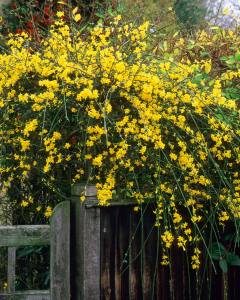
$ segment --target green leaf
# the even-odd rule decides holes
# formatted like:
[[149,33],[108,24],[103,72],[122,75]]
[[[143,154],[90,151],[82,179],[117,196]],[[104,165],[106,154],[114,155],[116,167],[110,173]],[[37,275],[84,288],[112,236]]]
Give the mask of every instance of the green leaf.
[[230,65],[234,64],[236,61],[235,62],[235,57],[234,56],[230,56],[228,60],[226,62]]
[[240,62],[240,52],[237,52],[235,55],[235,60],[238,62]]
[[210,56],[209,52],[203,51],[200,53],[201,57],[210,57]]
[[223,237],[225,241],[230,241],[234,240],[235,234],[226,234],[228,235],[224,235],[224,237]]
[[119,3],[116,9],[118,13],[123,13],[125,9],[125,8],[124,4],[120,3]]
[[18,249],[17,254],[17,258],[21,258],[29,255],[33,253],[34,253],[34,247],[30,246],[29,247],[25,247]]
[[96,12],[98,13],[95,13],[96,16],[102,19],[106,18],[105,17],[104,13]]
[[221,121],[225,120],[224,119],[223,115],[221,114],[216,114],[216,117]]
[[225,56],[221,56],[220,59],[222,61],[227,61],[227,57]]
[[226,250],[224,246],[221,243],[215,242],[212,245],[212,246],[210,250],[211,257],[212,259],[219,260],[226,255]]
[[240,266],[240,257],[237,255],[233,253],[228,253],[227,256],[227,261],[229,265],[234,266]]
[[221,259],[219,262],[219,265],[221,269],[224,273],[227,273],[228,269],[227,261],[225,259]]

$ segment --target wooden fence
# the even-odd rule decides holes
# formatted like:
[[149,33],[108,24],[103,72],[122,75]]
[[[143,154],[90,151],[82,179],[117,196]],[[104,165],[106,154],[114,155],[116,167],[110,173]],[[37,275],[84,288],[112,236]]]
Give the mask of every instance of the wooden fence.
[[[0,226],[0,247],[8,247],[8,292],[0,295],[0,300],[66,300],[70,299],[70,202],[61,202],[54,210],[50,226],[46,225],[20,226]],[[15,291],[16,252],[16,248],[22,246],[39,246],[41,245],[50,245],[50,258],[51,286],[50,291]]]
[[190,257],[191,253],[184,252],[176,247],[171,250],[170,257],[170,266],[161,266],[161,257],[162,253],[159,244],[160,233],[158,228],[154,226],[155,218],[152,205],[146,205],[141,212],[136,213],[133,209],[135,204],[123,202],[119,199],[108,207],[98,207],[95,186],[90,186],[85,191],[86,199],[84,203],[80,203],[79,196],[83,191],[83,186],[77,186],[73,189],[72,202],[72,220],[71,227],[73,244],[72,245],[72,275],[74,280],[72,284],[72,295],[74,300],[128,300],[198,300],[203,299],[216,300],[240,300],[240,267],[230,267],[228,274],[223,274],[216,261],[216,274],[209,263],[208,269],[204,260],[198,273],[191,269]]
[[[76,186],[73,190],[71,202],[61,204],[56,209],[50,226],[40,226],[0,227],[0,246],[9,246],[9,291],[7,295],[0,295],[0,299],[33,300],[51,299],[56,300],[65,300],[69,299],[78,300],[169,300],[199,299],[220,300],[240,300],[240,270],[236,267],[231,267],[228,274],[223,274],[217,266],[217,274],[210,268],[206,269],[204,263],[198,272],[193,271],[189,265],[190,256],[176,248],[171,249],[171,267],[161,265],[161,249],[159,245],[160,232],[154,225],[153,207],[149,205],[145,206],[142,212],[135,213],[133,209],[134,204],[119,201],[107,207],[99,207],[97,202],[95,186],[90,186],[85,190],[86,200],[83,204],[78,199],[83,190],[83,186]],[[21,245],[38,245],[51,244],[51,291],[38,292],[34,291],[17,294],[14,290],[15,247]],[[69,210],[70,214],[71,225],[69,221]],[[68,209],[71,203],[71,211]]]

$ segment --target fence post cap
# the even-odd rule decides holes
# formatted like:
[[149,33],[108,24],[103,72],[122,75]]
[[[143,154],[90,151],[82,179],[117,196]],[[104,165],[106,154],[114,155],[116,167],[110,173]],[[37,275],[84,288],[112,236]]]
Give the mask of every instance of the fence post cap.
[[88,185],[83,183],[73,184],[71,192],[72,196],[79,196],[84,195],[86,198],[91,197],[97,198],[97,189],[95,185],[93,184]]

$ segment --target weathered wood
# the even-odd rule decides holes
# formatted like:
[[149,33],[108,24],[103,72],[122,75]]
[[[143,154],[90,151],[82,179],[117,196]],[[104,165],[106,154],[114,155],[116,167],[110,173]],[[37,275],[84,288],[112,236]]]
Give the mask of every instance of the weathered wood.
[[113,242],[114,249],[113,247],[114,255],[114,289],[115,299],[117,300],[121,300],[121,293],[122,289],[121,278],[121,269],[120,271],[121,265],[121,257],[120,259],[121,254],[119,234],[120,234],[121,222],[119,218],[121,213],[121,207],[117,207],[114,209],[113,218],[113,228],[114,236]]
[[52,300],[50,296],[50,295],[49,291],[32,291],[28,290],[30,291],[17,292],[11,293],[7,293],[1,294],[0,292],[0,299],[3,300]]
[[[240,272],[239,267],[234,266],[233,268],[233,266],[229,268],[228,275],[228,289],[229,293],[228,295],[229,299],[233,300],[237,300],[240,299]],[[239,253],[238,254],[239,256]]]
[[218,265],[219,264],[215,264],[216,269],[217,273],[212,272],[211,281],[211,286],[210,290],[211,294],[211,299],[215,299],[224,300],[224,298],[223,291],[224,293],[222,282],[222,271]]
[[51,300],[57,300],[62,299],[66,300],[70,299],[70,202],[61,202],[54,210],[51,222],[51,226],[46,225],[20,226],[0,226],[0,246],[4,247],[4,246],[8,247],[8,293],[0,295],[0,299],[17,300],[50,300],[50,291],[37,291],[15,292],[15,279],[16,257],[16,246],[39,245],[47,245],[51,243]]
[[142,299],[142,285],[141,262],[142,256],[141,247],[141,228],[139,225],[139,216],[135,212],[131,211],[130,216],[130,229],[129,233],[130,237],[129,238],[130,242],[129,261],[129,269],[130,273],[129,278],[129,299],[133,300],[138,299]]
[[[84,194],[86,198],[84,201],[84,206],[87,208],[98,207],[102,207],[100,206],[99,206],[99,202],[97,198],[97,190],[95,186],[96,185],[90,185],[86,186],[82,184],[77,184],[73,186],[72,191],[72,196],[75,197],[79,197],[79,195],[83,195]],[[109,204],[109,206],[121,206],[119,207],[126,206],[134,206],[136,205],[136,201],[129,201],[129,199],[125,199],[113,198]]]
[[70,300],[70,202],[68,201],[59,203],[54,210],[53,215],[51,219],[51,228],[50,232],[51,240],[51,253],[50,257],[51,267],[51,300],[59,300],[61,299],[66,300]]
[[16,273],[15,275],[16,269],[16,248],[14,247],[9,247],[8,250],[8,271],[7,276],[8,282],[7,280],[8,288],[8,292],[14,292],[15,290],[15,281]]
[[71,195],[74,197],[78,197],[79,200],[79,196],[83,194],[84,196],[85,194],[86,200],[83,202],[86,203],[87,203],[89,200],[91,204],[92,203],[98,202],[97,197],[97,190],[95,185],[89,185],[79,184],[75,184],[72,188]]
[[184,254],[182,250],[177,247],[177,245],[174,245],[171,250],[170,267],[170,277],[171,283],[170,281],[171,291],[171,296],[173,300],[179,300],[186,299],[186,294],[185,296],[186,290],[184,268],[185,267]]
[[23,225],[19,226],[0,226],[0,247],[12,247],[25,246],[32,245],[30,246],[41,245],[48,245],[50,242],[50,227],[47,225]]
[[157,276],[156,288],[157,298],[159,300],[171,299],[170,294],[169,273],[169,266],[162,266],[159,260],[159,266]]
[[115,261],[114,260],[114,244],[115,239],[114,232],[114,224],[113,220],[115,215],[113,215],[114,211],[112,208],[108,207],[109,208],[102,208],[101,211],[101,251],[101,291],[101,300],[108,300],[113,299],[115,290],[114,265]]
[[147,206],[142,208],[141,224],[143,232],[142,237],[142,242],[141,242],[143,250],[143,278],[142,282],[143,294],[143,299],[156,299],[156,292],[155,294],[156,286],[156,272],[159,267],[157,256],[157,236],[156,232],[155,221],[153,213],[153,206]]
[[80,203],[80,196],[83,190],[88,201],[96,201],[96,188],[93,186],[88,186],[85,190],[83,186],[78,185],[73,188],[72,205],[72,224],[71,222],[72,237],[75,243],[73,251],[71,267],[72,265],[72,275],[75,280],[72,286],[73,298],[77,300],[82,299],[95,300],[100,299],[100,208],[96,207],[90,209],[86,208],[85,203]]
[[[10,246],[8,260],[8,293],[0,295],[0,300],[69,300],[71,291],[71,299],[78,300],[112,300],[131,299],[135,300],[196,299],[224,299],[238,300],[240,292],[239,286],[240,272],[237,267],[231,267],[228,279],[225,283],[228,295],[224,294],[221,270],[217,267],[218,274],[210,273],[205,276],[206,280],[202,280],[205,271],[201,269],[204,265],[197,272],[186,269],[186,255],[188,255],[188,263],[191,269],[190,261],[192,252],[185,254],[175,246],[171,251],[171,268],[160,265],[161,255],[160,239],[161,233],[160,228],[153,227],[154,223],[153,207],[143,208],[144,214],[133,212],[132,206],[136,203],[119,202],[108,207],[99,207],[97,199],[97,192],[94,186],[87,187],[84,191],[87,200],[81,203],[79,198],[84,186],[78,186],[73,193],[71,202],[63,202],[55,208],[50,226],[10,226],[0,227],[0,246]],[[51,244],[51,298],[49,292],[36,291],[14,292],[15,260],[14,247],[30,245]],[[71,247],[71,275],[72,281],[70,290],[70,245]],[[170,294],[170,284],[174,292]],[[70,229],[70,211],[72,224]]]
[[115,230],[114,234],[115,238],[115,300],[129,299],[129,272],[128,263],[129,235],[130,225],[129,218],[130,214],[129,210],[132,210],[132,206],[131,208],[125,206],[123,207],[119,207],[113,208],[116,210],[115,223]]

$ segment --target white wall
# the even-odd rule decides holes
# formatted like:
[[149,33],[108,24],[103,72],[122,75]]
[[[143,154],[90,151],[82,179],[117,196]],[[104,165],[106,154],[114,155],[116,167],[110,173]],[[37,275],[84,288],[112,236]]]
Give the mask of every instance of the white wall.
[[[211,23],[225,27],[234,27],[237,23],[239,26],[240,20],[240,1],[238,0],[209,0],[207,1],[208,13],[208,17],[211,21]],[[227,14],[224,13],[225,10],[228,10]]]

